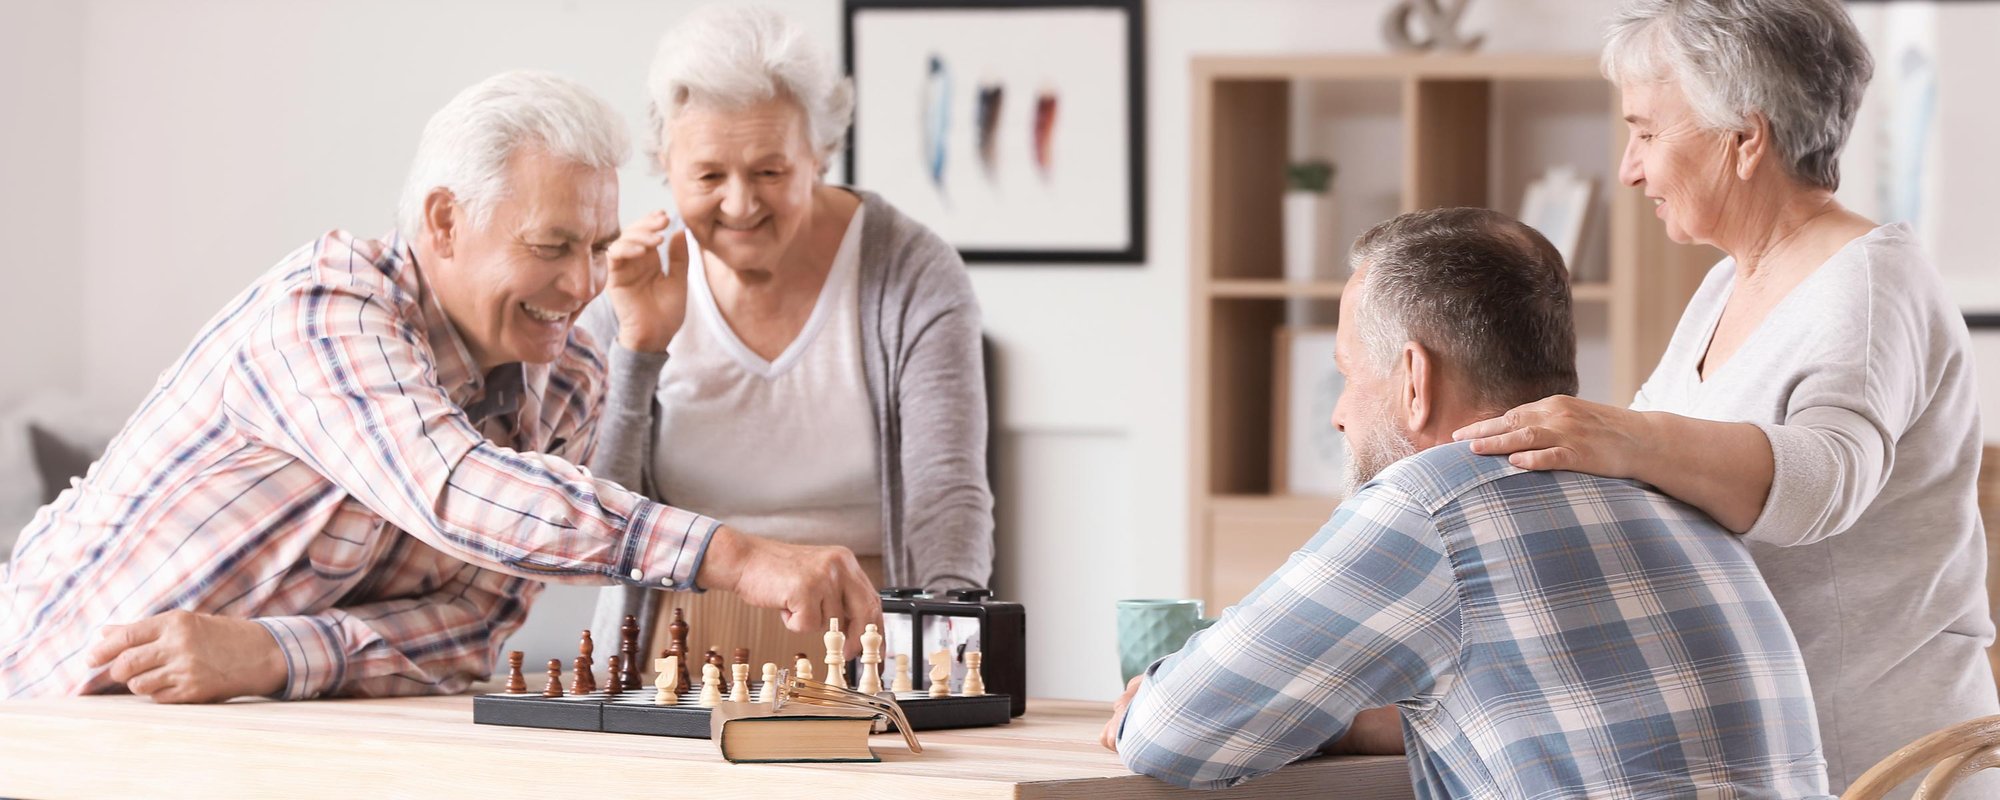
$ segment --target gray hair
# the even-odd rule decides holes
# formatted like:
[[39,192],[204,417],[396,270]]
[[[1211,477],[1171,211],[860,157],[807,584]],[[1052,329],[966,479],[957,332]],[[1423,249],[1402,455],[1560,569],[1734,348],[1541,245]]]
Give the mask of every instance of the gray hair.
[[1839,185],[1839,159],[1873,70],[1873,61],[1861,36],[1839,0],[1629,0],[1610,25],[1601,64],[1605,76],[1616,83],[1659,81],[1676,82],[1702,125],[1712,130],[1746,130],[1751,113],[1762,113],[1770,124],[1774,149],[1789,175],[1808,185],[1834,191]]
[[651,157],[655,165],[663,164],[670,144],[670,126],[678,112],[692,104],[714,109],[737,109],[783,95],[799,104],[807,121],[810,142],[824,169],[843,144],[854,110],[854,88],[831,57],[788,18],[770,9],[717,4],[701,7],[662,37],[649,73],[648,84]]
[[1374,226],[1356,240],[1350,256],[1354,268],[1368,270],[1354,312],[1365,359],[1379,375],[1390,371],[1406,342],[1422,344],[1443,367],[1468,381],[1476,399],[1489,410],[1501,410],[1555,394],[1576,394],[1575,338],[1568,273],[1556,248],[1534,229],[1497,211],[1477,208],[1445,208],[1407,213]]
[[398,203],[398,228],[407,240],[422,232],[425,199],[436,188],[449,190],[477,228],[489,223],[494,202],[507,194],[507,162],[518,149],[531,146],[543,148],[558,159],[598,169],[617,169],[629,153],[629,141],[622,120],[609,104],[581,84],[546,73],[516,70],[489,78],[463,90],[429,119]]

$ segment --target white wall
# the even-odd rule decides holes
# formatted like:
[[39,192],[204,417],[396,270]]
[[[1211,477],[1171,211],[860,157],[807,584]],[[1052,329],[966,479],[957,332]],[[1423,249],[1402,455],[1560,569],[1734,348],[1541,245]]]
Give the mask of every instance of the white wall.
[[[643,75],[656,37],[693,4],[645,0],[274,3],[245,0],[0,0],[0,178],[0,240],[32,255],[6,264],[8,284],[36,300],[6,317],[8,369],[0,372],[0,399],[46,383],[79,385],[101,401],[129,408],[216,307],[284,253],[327,228],[386,231],[396,189],[425,117],[458,89],[493,72],[521,66],[554,70],[591,85],[637,124],[642,118]],[[1151,0],[1147,5],[1148,264],[1136,267],[978,267],[973,272],[991,332],[1001,349],[1000,593],[1030,603],[1031,682],[1039,696],[1107,698],[1118,690],[1111,613],[1115,598],[1185,593],[1189,157],[1188,59],[1199,54],[1329,51],[1378,52],[1381,0]],[[1465,27],[1485,32],[1488,51],[1591,51],[1605,3],[1563,0],[1474,3]],[[560,587],[545,594],[520,641],[535,652],[562,652],[587,619],[588,593]],[[837,0],[772,1],[831,46],[838,46],[841,14]],[[666,204],[667,194],[636,162],[622,173],[626,216]],[[2000,375],[2000,334],[1981,337],[1982,368]],[[2000,392],[1988,390],[1986,414],[2000,413]]]

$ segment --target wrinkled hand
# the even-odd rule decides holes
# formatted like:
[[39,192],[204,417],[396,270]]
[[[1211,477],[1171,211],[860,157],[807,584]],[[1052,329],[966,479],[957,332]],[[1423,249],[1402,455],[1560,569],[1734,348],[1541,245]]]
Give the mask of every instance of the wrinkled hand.
[[213,703],[237,697],[270,695],[283,688],[286,675],[285,660],[276,640],[267,629],[254,621],[174,610],[130,624],[105,626],[101,639],[90,647],[86,656],[92,669],[109,664],[108,677],[125,685],[134,695],[144,695],[160,703]]
[[[607,291],[619,324],[618,340],[625,348],[638,352],[663,352],[684,321],[686,312],[688,254],[684,237],[674,236],[669,244],[665,232],[671,221],[666,211],[660,209],[628,225],[608,250],[610,265]],[[664,244],[668,253],[667,269],[662,270],[660,252]]]
[[1112,715],[1101,733],[1100,742],[1106,749],[1117,752],[1117,739],[1130,706],[1146,675],[1142,674],[1134,677],[1128,684],[1121,696],[1114,703]]
[[1361,710],[1342,737],[1322,747],[1321,752],[1330,755],[1400,755],[1404,753],[1404,741],[1400,712],[1394,705]]
[[1651,451],[1649,424],[1645,415],[1628,409],[1582,400],[1564,394],[1516,407],[1502,416],[1469,425],[1453,432],[1454,441],[1472,440],[1473,452],[1486,455],[1507,455],[1514,466],[1532,470],[1566,470],[1613,478],[1634,478]]
[[778,610],[787,629],[800,633],[826,631],[828,619],[839,618],[847,637],[847,656],[859,654],[860,634],[866,624],[881,624],[881,598],[851,551],[845,547],[790,544],[744,534],[725,525],[714,533],[696,582],[704,588],[732,591],[749,605]]

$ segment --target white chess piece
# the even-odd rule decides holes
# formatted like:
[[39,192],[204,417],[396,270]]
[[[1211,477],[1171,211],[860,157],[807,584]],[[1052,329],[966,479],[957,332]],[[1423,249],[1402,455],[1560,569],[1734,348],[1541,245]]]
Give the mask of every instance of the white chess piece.
[[883,690],[880,669],[884,636],[880,633],[877,624],[869,623],[865,628],[862,639],[861,667],[856,689],[865,694],[880,694]]
[[703,686],[697,704],[704,707],[713,707],[721,701],[720,684],[720,673],[715,664],[703,664]]
[[894,656],[895,662],[895,671],[891,691],[897,693],[905,693],[914,691],[912,672],[910,665],[910,658],[908,654],[899,653]]
[[768,662],[763,665],[762,672],[762,683],[757,698],[758,703],[775,703],[778,679],[776,664]]
[[951,671],[950,663],[952,659],[948,648],[933,652],[928,657],[931,668],[929,675],[930,682],[929,691],[929,697],[949,697],[949,679]]
[[809,680],[813,679],[812,664],[810,660],[801,654],[795,659],[794,672],[798,678]]
[[824,682],[838,688],[847,688],[844,669],[846,637],[841,631],[839,618],[831,618],[829,622],[829,628],[823,639],[826,649],[824,661],[827,667],[827,673]]
[[750,698],[749,691],[749,672],[750,668],[747,663],[737,663],[731,665],[732,683],[729,699],[734,702],[748,702]]
[[978,651],[968,651],[964,657],[967,668],[967,672],[962,684],[962,696],[973,697],[986,695],[981,668],[984,656]]
[[654,660],[654,664],[657,675],[654,684],[657,690],[654,700],[654,705],[676,705],[678,701],[677,690],[678,690],[679,656],[670,656]]

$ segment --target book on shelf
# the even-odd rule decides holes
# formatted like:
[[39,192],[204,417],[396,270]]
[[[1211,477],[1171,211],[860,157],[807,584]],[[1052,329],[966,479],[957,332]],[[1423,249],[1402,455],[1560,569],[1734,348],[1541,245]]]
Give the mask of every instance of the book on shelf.
[[775,713],[769,704],[723,701],[711,710],[711,736],[725,759],[733,763],[807,762],[875,762],[880,760],[869,747],[868,738],[876,715],[865,711],[794,703]]

